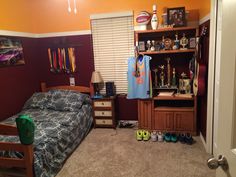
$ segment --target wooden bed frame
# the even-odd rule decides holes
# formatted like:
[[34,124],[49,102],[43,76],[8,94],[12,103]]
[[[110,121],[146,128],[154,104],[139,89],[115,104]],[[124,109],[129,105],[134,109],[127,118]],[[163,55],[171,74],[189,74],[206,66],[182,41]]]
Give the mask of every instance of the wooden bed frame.
[[[14,173],[12,169],[10,168],[17,168],[24,169],[23,171],[26,175],[26,177],[33,177],[33,149],[33,145],[24,145],[19,143],[7,142],[0,142],[0,151],[14,151],[23,152],[25,156],[21,159],[17,158],[12,158],[0,157],[0,168],[5,168],[10,170],[8,171],[1,172],[10,175],[12,174],[15,175],[19,173]],[[77,91],[91,95],[93,94],[93,88],[92,86],[88,87],[82,86],[65,86],[67,85],[61,86],[47,87],[45,82],[41,83],[41,90],[42,92],[46,92],[50,90],[60,89],[67,90],[73,90]],[[0,124],[0,135],[13,136],[18,136],[18,131],[16,127],[17,126],[8,125],[4,124]]]

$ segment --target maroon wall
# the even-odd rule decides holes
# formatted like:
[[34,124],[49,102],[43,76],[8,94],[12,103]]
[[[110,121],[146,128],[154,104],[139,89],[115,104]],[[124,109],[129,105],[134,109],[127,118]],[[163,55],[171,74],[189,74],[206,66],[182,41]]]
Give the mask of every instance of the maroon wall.
[[[8,67],[4,68],[0,68],[0,81],[1,85],[0,100],[0,120],[4,119],[20,111],[25,101],[35,92],[40,90],[40,82],[46,82],[48,86],[61,85],[69,85],[69,78],[71,75],[75,77],[76,85],[80,85],[89,86],[92,71],[94,70],[94,65],[92,45],[92,40],[91,35],[80,35],[78,36],[55,37],[43,38],[20,38],[24,49],[24,53],[26,64],[21,66]],[[48,61],[47,49],[50,48],[57,48],[57,47],[61,48],[66,47],[75,47],[76,64],[78,72],[70,75],[61,73],[56,74],[50,72],[49,59]],[[128,100],[123,96],[118,96],[117,99],[116,109],[119,114],[118,119],[123,120],[137,120],[137,100]]]
[[[203,95],[198,97],[198,110],[197,114],[198,120],[198,128],[200,131],[204,139],[206,140],[206,136],[207,114],[207,97],[208,91],[207,93],[207,88],[208,80],[207,82],[208,75],[208,71],[207,69],[206,74],[204,77],[205,81],[206,93]],[[206,35],[203,36],[201,42],[202,43],[201,50],[201,64],[204,64],[208,69],[209,57],[209,48],[210,24],[210,20],[207,21],[201,25],[200,26],[200,31],[201,31],[203,27],[207,27],[207,30]]]
[[34,92],[39,90],[39,85],[37,71],[37,60],[36,55],[37,43],[36,39],[26,38],[16,38],[21,40],[24,52],[25,65],[14,66],[4,67],[0,68],[0,81],[1,85],[0,90],[0,121],[20,111],[24,103]]
[[[80,85],[89,86],[89,83],[91,78],[91,74],[94,69],[93,55],[92,46],[92,42],[91,35],[81,35],[79,36],[56,37],[54,37],[38,39],[39,44],[38,45],[39,51],[38,60],[40,60],[39,66],[40,70],[40,74],[39,78],[40,78],[39,82],[43,81],[50,85],[50,86],[55,85],[69,85],[69,77],[74,75],[75,79],[76,85]],[[69,47],[75,47],[76,65],[78,72],[72,74],[58,73],[54,73],[50,72],[50,68],[49,63],[47,49],[50,48],[58,48]]]

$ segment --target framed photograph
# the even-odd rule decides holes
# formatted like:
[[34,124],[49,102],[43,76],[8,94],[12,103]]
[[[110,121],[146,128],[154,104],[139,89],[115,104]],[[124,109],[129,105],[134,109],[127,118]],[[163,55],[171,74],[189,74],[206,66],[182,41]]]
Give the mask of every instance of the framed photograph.
[[1,37],[0,35],[0,67],[9,66],[20,65],[25,64],[23,53],[23,49],[22,45],[20,41],[14,38],[8,37]]
[[181,27],[186,26],[185,11],[185,7],[177,7],[175,8],[168,8],[167,11],[167,21],[168,25],[173,25],[173,27]]
[[141,52],[144,52],[145,50],[145,42],[143,41],[139,41],[139,45],[138,43],[139,47],[139,51]]

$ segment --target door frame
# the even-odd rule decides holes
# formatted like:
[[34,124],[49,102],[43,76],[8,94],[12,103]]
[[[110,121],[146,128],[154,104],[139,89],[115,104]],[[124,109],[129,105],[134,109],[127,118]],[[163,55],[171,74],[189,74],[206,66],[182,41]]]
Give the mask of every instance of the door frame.
[[217,33],[216,29],[217,23],[217,11],[218,5],[217,0],[211,0],[211,4],[210,21],[210,29],[209,56],[208,75],[208,88],[207,107],[207,122],[206,137],[205,148],[207,153],[213,154],[213,145],[214,117],[214,100],[215,80],[215,73],[216,45],[216,39]]

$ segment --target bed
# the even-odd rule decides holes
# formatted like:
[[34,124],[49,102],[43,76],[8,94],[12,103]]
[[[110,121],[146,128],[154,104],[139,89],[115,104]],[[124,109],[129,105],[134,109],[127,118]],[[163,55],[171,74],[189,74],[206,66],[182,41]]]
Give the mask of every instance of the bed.
[[[87,87],[79,86],[68,86],[46,87],[46,83],[42,83],[41,86],[42,92],[34,93],[30,99],[25,104],[21,112],[1,122],[0,127],[0,167],[5,169],[16,167],[24,169],[27,177],[54,177],[59,171],[68,157],[81,142],[88,133],[91,127],[92,121],[92,111],[91,100],[88,94],[90,94],[92,89]],[[27,114],[32,118],[36,126],[34,139],[34,143],[31,145],[24,145],[20,143],[17,129],[15,126],[15,118],[21,114]]]

